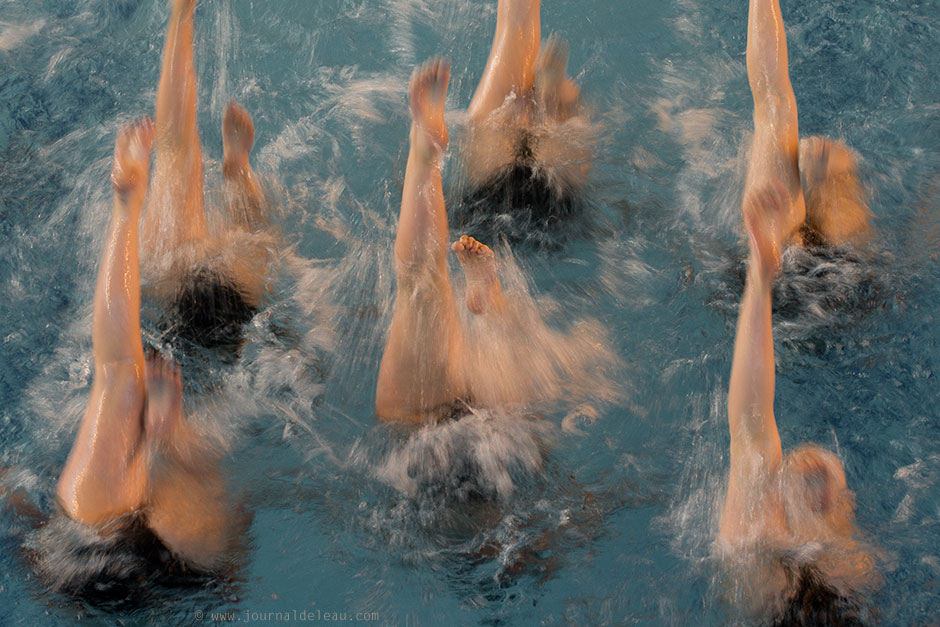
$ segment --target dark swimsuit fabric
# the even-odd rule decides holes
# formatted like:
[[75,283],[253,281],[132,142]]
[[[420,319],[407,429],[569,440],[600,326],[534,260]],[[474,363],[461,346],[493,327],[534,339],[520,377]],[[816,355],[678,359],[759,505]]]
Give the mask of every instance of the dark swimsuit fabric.
[[448,403],[444,404],[435,411],[437,425],[449,422],[455,422],[473,413],[470,407],[470,399],[456,399]]
[[162,320],[160,326],[174,344],[188,343],[210,349],[221,348],[237,351],[242,343],[244,324],[250,321],[256,311],[232,282],[216,271],[201,269],[192,274],[180,288],[172,314]]
[[827,582],[817,568],[807,564],[784,563],[790,592],[782,614],[773,621],[774,627],[864,627],[866,623],[860,618],[861,609],[858,602],[841,594]]
[[137,604],[151,592],[151,586],[175,587],[201,586],[210,578],[209,574],[189,566],[176,557],[172,552],[147,525],[143,514],[132,514],[110,523],[106,532],[73,520],[60,511],[33,533],[25,546],[39,574],[51,589],[82,598],[93,603],[126,603]]
[[551,229],[577,213],[579,206],[573,190],[562,188],[550,181],[548,176],[535,159],[528,136],[523,136],[516,159],[511,167],[497,172],[484,184],[463,194],[462,202],[457,203],[451,217],[454,228],[472,230],[475,236],[489,238],[504,236],[512,243],[532,238],[532,231],[539,232]]

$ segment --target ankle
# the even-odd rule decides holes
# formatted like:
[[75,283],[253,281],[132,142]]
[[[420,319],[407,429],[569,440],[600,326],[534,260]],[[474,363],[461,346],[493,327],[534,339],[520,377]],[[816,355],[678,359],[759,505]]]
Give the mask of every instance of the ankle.
[[225,155],[223,159],[223,176],[227,178],[232,178],[244,176],[250,171],[250,165],[246,155],[240,154],[235,155]]
[[413,122],[410,133],[410,143],[412,156],[418,160],[418,162],[428,165],[436,165],[439,161],[444,151],[443,147],[433,140],[428,131],[423,127]]

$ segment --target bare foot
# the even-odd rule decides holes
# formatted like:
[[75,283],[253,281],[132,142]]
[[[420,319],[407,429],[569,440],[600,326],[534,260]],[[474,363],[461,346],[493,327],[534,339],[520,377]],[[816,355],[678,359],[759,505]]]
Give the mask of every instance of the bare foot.
[[449,139],[444,116],[446,96],[450,72],[449,62],[442,58],[435,58],[416,69],[411,78],[409,89],[409,95],[413,124],[411,141],[429,156],[438,156],[446,149]]
[[223,174],[228,178],[238,175],[246,168],[250,169],[249,156],[254,140],[254,129],[252,117],[243,107],[233,100],[228,105],[223,117],[222,127],[223,141]]
[[460,262],[467,279],[466,300],[467,308],[474,314],[483,314],[492,308],[500,312],[505,304],[496,270],[495,254],[489,247],[469,236],[463,235],[460,239],[454,242],[451,248]]
[[182,419],[182,381],[179,367],[175,362],[166,360],[158,354],[148,355],[145,364],[146,388],[146,409],[144,435],[149,444],[161,450],[167,450],[174,441],[174,436]]
[[245,109],[233,100],[228,105],[224,115],[222,124],[223,140],[223,175],[228,182],[234,185],[235,196],[231,211],[234,222],[247,230],[255,230],[267,224],[264,215],[265,197],[262,187],[256,179],[249,160],[254,140],[254,129],[252,117]]
[[774,183],[748,193],[744,200],[742,210],[745,223],[749,236],[752,262],[757,264],[757,269],[763,278],[772,278],[779,271],[782,250],[787,234],[786,228],[789,209],[786,190],[778,179]]
[[577,113],[580,94],[580,88],[566,76],[569,51],[567,43],[561,37],[552,34],[540,49],[536,77],[536,92],[539,99],[544,105],[547,116],[557,121],[563,121]]
[[146,194],[149,170],[151,148],[154,136],[154,127],[150,117],[143,117],[121,127],[115,142],[113,167],[111,180],[118,197],[123,204],[139,208]]

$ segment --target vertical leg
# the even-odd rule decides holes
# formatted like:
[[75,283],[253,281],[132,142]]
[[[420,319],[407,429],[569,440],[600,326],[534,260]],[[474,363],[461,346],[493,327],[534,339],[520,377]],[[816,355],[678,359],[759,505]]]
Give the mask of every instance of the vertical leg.
[[197,90],[193,54],[193,37],[195,0],[172,0],[173,6],[168,28],[156,104],[156,153],[150,197],[142,228],[142,244],[149,251],[157,250],[157,246],[172,247],[177,244],[206,237],[207,229],[203,201],[202,157],[197,125]]
[[781,218],[784,230],[791,236],[805,221],[805,204],[798,169],[799,145],[797,107],[789,77],[786,35],[778,0],[750,0],[746,58],[749,81],[754,101],[754,134],[746,182],[745,197],[779,179],[786,191],[789,208],[787,215]]
[[420,419],[424,414],[465,394],[454,357],[460,350],[461,338],[455,303],[447,272],[448,228],[442,189],[439,159],[448,141],[443,112],[450,67],[443,60],[434,60],[415,71],[409,91],[413,119],[400,216],[394,248],[397,283],[397,294],[394,315],[380,368],[376,398],[376,413],[383,419]]
[[147,401],[145,424],[145,447],[149,458],[147,500],[148,524],[167,546],[194,564],[206,568],[213,568],[229,546],[232,524],[229,514],[227,490],[219,471],[219,454],[189,426],[182,413],[182,382],[178,366],[157,356],[148,359],[146,367]]
[[728,399],[728,412],[731,441],[729,485],[721,523],[720,536],[730,542],[753,535],[756,530],[767,531],[770,524],[783,528],[782,513],[778,502],[771,498],[767,502],[755,503],[768,497],[767,491],[759,488],[768,486],[767,478],[781,469],[782,450],[773,410],[775,375],[771,306],[773,282],[779,269],[781,248],[786,244],[785,234],[778,228],[789,210],[784,186],[778,182],[768,187],[751,192],[745,197],[743,211],[745,223],[750,237],[750,249],[745,290],[739,311]]
[[80,428],[58,484],[57,494],[67,513],[74,519],[91,524],[103,522],[139,507],[143,503],[146,486],[145,457],[142,452],[143,415],[145,402],[144,364],[139,315],[140,302],[138,244],[138,220],[146,193],[150,150],[154,132],[151,120],[145,119],[123,128],[117,137],[112,178],[115,190],[113,212],[105,249],[100,265],[94,303],[93,344],[95,367],[92,390]]
[[540,43],[540,0],[499,0],[496,31],[485,70],[469,107],[469,116],[472,123],[482,122],[495,110],[502,106],[509,94],[514,92],[520,96],[529,94],[534,86]]
[[252,118],[246,110],[233,100],[228,106],[224,115],[222,127],[223,135],[223,173],[227,182],[235,195],[232,220],[239,226],[248,230],[252,230],[264,224],[263,212],[265,199],[263,191],[254,174],[249,159],[254,140],[254,130]]

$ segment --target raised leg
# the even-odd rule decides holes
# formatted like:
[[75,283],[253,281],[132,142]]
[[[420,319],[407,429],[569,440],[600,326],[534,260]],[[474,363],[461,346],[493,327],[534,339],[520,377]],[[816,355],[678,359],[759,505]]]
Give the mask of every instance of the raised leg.
[[750,252],[745,289],[739,312],[728,398],[728,414],[731,439],[729,483],[719,536],[730,542],[741,539],[756,529],[766,530],[768,524],[782,525],[779,503],[755,503],[756,498],[766,495],[754,486],[768,486],[766,479],[781,468],[782,450],[773,410],[775,372],[771,309],[772,286],[780,266],[780,255],[788,234],[786,227],[789,205],[783,185],[777,182],[765,188],[750,192],[744,201],[743,216],[749,235]]
[[148,523],[155,533],[175,552],[183,556],[190,562],[205,568],[213,568],[229,546],[231,524],[227,503],[227,493],[218,469],[219,456],[204,439],[198,436],[187,423],[182,412],[182,382],[178,366],[155,355],[146,361],[147,405],[145,423],[144,446],[147,452],[149,475],[147,497]]
[[142,245],[149,253],[161,247],[170,249],[179,244],[207,237],[207,228],[203,202],[202,158],[197,125],[197,90],[193,54],[193,36],[195,0],[172,0],[173,5],[164,48],[163,61],[156,103],[156,149],[153,177],[150,196],[142,227]]
[[473,313],[479,315],[489,312],[502,312],[505,306],[505,300],[497,273],[495,255],[489,247],[471,237],[465,235],[453,243],[452,248],[460,262],[466,276],[466,306]]
[[414,72],[409,89],[412,118],[409,155],[406,170],[400,214],[394,249],[397,284],[397,294],[394,315],[380,368],[376,397],[376,412],[381,419],[419,419],[432,410],[466,395],[454,356],[460,349],[462,341],[455,303],[447,272],[448,231],[439,160],[449,141],[443,113],[450,67],[444,60],[433,60]]
[[100,265],[94,303],[93,344],[95,366],[92,389],[82,423],[57,486],[57,494],[67,514],[77,520],[91,524],[103,522],[138,508],[144,502],[146,486],[146,460],[142,444],[145,397],[144,363],[139,314],[140,302],[138,240],[138,220],[146,193],[153,125],[149,119],[143,119],[121,129],[116,142],[112,178],[114,189],[114,206],[105,249]]
[[796,101],[789,78],[786,36],[778,0],[750,0],[746,56],[748,76],[754,102],[754,133],[745,189],[745,197],[780,180],[787,194],[788,212],[784,220],[788,234],[794,234],[804,222],[806,215],[798,165],[799,143]]
[[560,123],[578,114],[580,110],[580,88],[567,76],[568,50],[567,42],[555,35],[551,35],[539,52],[535,86],[537,99],[542,104],[547,121]]
[[175,363],[166,361],[158,355],[153,355],[146,359],[145,368],[147,400],[145,415],[145,433],[148,445],[156,451],[170,449],[174,444],[177,432],[183,423],[182,402],[182,380],[179,368]]
[[520,97],[528,96],[535,85],[536,68],[540,45],[540,0],[499,0],[495,35],[485,70],[469,107],[469,118],[472,123],[483,122],[494,111],[502,106],[509,95],[513,93]]
[[467,181],[474,187],[484,186],[496,173],[518,165],[521,156],[534,162],[558,184],[574,187],[580,186],[587,178],[591,155],[590,127],[581,115],[580,88],[567,76],[568,48],[562,39],[552,35],[542,46],[540,40],[540,0],[499,0],[496,30],[488,62],[468,110],[470,130],[463,152]]
[[224,115],[222,124],[223,140],[223,173],[227,182],[235,193],[235,200],[233,208],[233,218],[236,224],[251,231],[264,224],[263,211],[265,198],[263,191],[257,180],[251,167],[249,157],[254,141],[254,126],[250,114],[233,100],[228,106]]
[[867,243],[874,235],[871,224],[872,214],[868,206],[866,192],[858,177],[855,154],[844,143],[822,137],[814,136],[800,140],[799,149],[800,169],[805,187],[807,224],[827,243],[838,246],[851,243],[858,245]]

